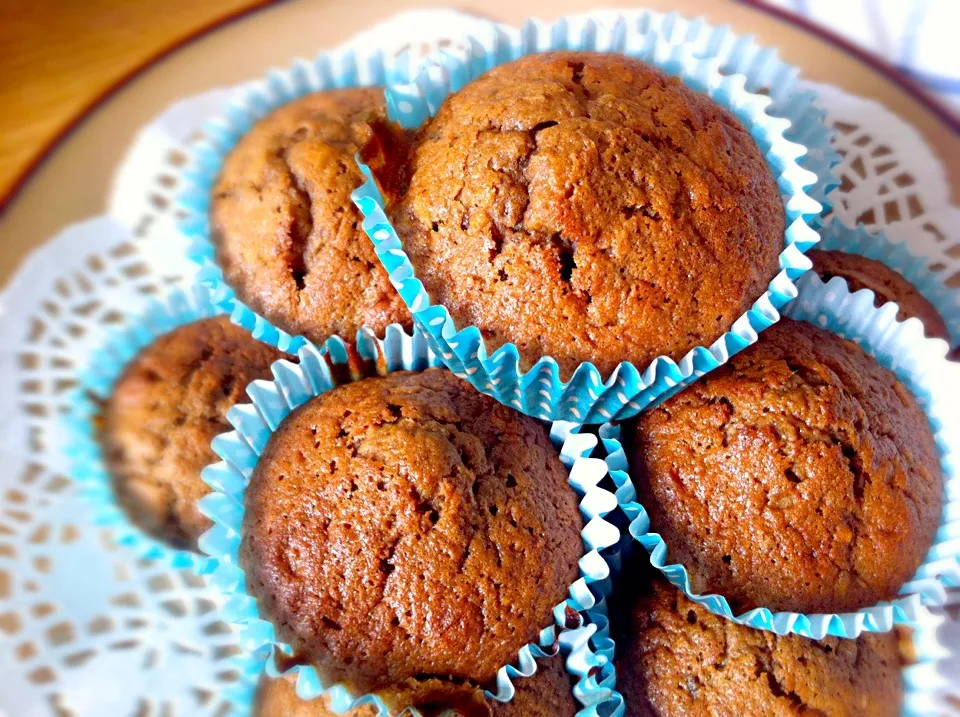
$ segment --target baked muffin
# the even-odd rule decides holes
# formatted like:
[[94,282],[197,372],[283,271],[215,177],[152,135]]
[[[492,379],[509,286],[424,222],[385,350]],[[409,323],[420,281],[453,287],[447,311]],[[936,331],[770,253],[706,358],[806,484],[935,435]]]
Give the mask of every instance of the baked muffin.
[[380,88],[356,88],[313,93],[281,107],[256,124],[227,157],[215,187],[211,207],[211,226],[217,261],[238,298],[281,329],[320,344],[334,333],[351,339],[360,327],[369,327],[380,335],[388,324],[399,323],[409,328],[411,319],[375,255],[372,244],[361,228],[362,218],[349,196],[364,180],[353,159],[366,130],[366,120],[385,116],[383,93]]
[[625,699],[628,717],[648,717],[674,715],[768,715],[790,717],[797,715],[897,717],[904,697],[896,633],[865,634],[854,640],[830,637],[817,641],[794,635],[785,636],[745,627],[715,615],[690,600],[664,580],[658,579],[635,601],[618,642],[617,685]]
[[210,490],[200,477],[201,469],[217,460],[209,444],[214,436],[231,429],[224,415],[232,405],[245,400],[245,389],[252,380],[271,378],[270,365],[287,355],[254,339],[245,329],[232,325],[226,316],[217,316],[178,327],[146,347],[128,364],[103,407],[101,438],[107,465],[117,497],[133,522],[152,535],[176,547],[196,550],[198,537],[210,527],[210,521],[200,513],[196,502]]
[[[409,679],[397,686],[382,690],[379,694],[394,715],[413,705],[426,717],[455,714],[461,717],[573,717],[579,709],[573,697],[571,678],[565,671],[563,659],[558,657],[538,660],[538,670],[532,677],[514,679],[515,695],[510,702],[502,703],[486,697],[481,689],[466,683],[457,683],[436,678],[421,680]],[[294,681],[288,678],[262,681],[256,694],[254,717],[335,717],[324,698],[304,701],[296,696]],[[360,706],[346,712],[344,717],[377,717],[377,710],[371,706]]]
[[513,341],[527,367],[545,354],[555,358],[566,375],[585,360],[607,374],[622,360],[644,366],[661,354],[678,360],[695,346],[712,344],[761,295],[778,270],[778,256],[784,244],[785,213],[777,185],[756,142],[730,112],[656,68],[623,55],[586,52],[555,52],[533,55],[493,69],[448,98],[420,132],[412,148],[407,182],[400,182],[389,212],[417,273],[434,300],[446,306],[459,325],[476,324],[492,349]]
[[813,263],[813,269],[825,282],[834,277],[842,277],[847,283],[851,292],[867,288],[875,293],[874,305],[878,307],[885,303],[892,301],[899,305],[898,320],[903,321],[910,318],[920,319],[928,336],[943,339],[949,343],[950,337],[945,322],[936,309],[914,286],[895,270],[880,262],[861,255],[832,250],[812,250],[807,254]]
[[294,411],[272,436],[253,473],[246,495],[240,560],[250,594],[258,599],[262,614],[277,627],[278,637],[294,647],[294,662],[314,664],[325,683],[344,682],[357,693],[378,690],[422,675],[440,675],[485,685],[553,620],[551,612],[577,577],[582,546],[577,496],[567,483],[567,474],[543,425],[494,401],[443,369],[415,373],[400,372],[338,386]]
[[642,502],[650,514],[651,530],[664,536],[671,560],[686,565],[694,592],[723,594],[738,612],[758,607],[809,613],[849,612],[893,598],[922,562],[934,538],[940,518],[943,484],[935,443],[925,416],[905,386],[857,345],[810,324],[785,319],[762,334],[758,342],[659,407],[642,414],[629,432],[631,470]]

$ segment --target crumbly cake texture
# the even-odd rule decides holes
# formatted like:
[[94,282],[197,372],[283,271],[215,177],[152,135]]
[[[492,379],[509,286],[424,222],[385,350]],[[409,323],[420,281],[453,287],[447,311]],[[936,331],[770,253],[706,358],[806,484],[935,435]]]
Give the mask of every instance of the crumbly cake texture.
[[385,117],[383,93],[381,88],[352,88],[313,93],[281,107],[256,124],[227,157],[212,194],[211,227],[217,261],[238,298],[273,324],[293,335],[302,335],[319,345],[333,334],[352,339],[360,327],[368,327],[379,335],[393,322],[410,329],[411,319],[375,255],[372,244],[361,228],[362,217],[349,196],[364,180],[353,157],[369,135],[368,122]]
[[670,715],[746,715],[852,717],[863,715],[895,717],[900,714],[903,692],[897,634],[864,634],[854,640],[830,637],[817,641],[795,635],[782,636],[744,626],[706,611],[664,580],[657,579],[629,610],[618,639],[617,684],[625,699],[628,717],[656,717]]
[[254,339],[246,330],[232,325],[226,315],[202,320],[176,328],[141,351],[127,367],[115,385],[103,408],[101,436],[106,461],[118,500],[138,527],[176,547],[197,550],[197,539],[211,524],[199,511],[196,501],[210,491],[199,474],[204,467],[218,460],[209,445],[213,437],[231,429],[224,415],[232,405],[246,400],[245,389],[253,379],[271,379],[270,364],[287,355]]
[[896,302],[899,307],[897,318],[901,321],[911,318],[917,318],[922,322],[927,336],[944,339],[949,343],[950,337],[945,321],[934,306],[918,291],[916,287],[895,270],[879,261],[861,255],[832,250],[812,250],[807,254],[813,263],[813,269],[825,282],[834,277],[844,278],[852,292],[867,288],[875,293],[874,305],[878,307],[888,302]]
[[276,625],[279,638],[293,645],[295,662],[314,664],[324,683],[345,682],[358,693],[381,689],[411,677],[440,676],[486,684],[553,620],[552,611],[578,576],[578,560],[583,551],[578,500],[544,425],[497,403],[443,369],[415,373],[399,372],[338,386],[294,411],[273,435],[259,461],[246,493],[240,562],[247,576],[248,592],[258,599],[262,613]]
[[738,613],[756,607],[808,613],[847,612],[893,599],[922,562],[934,538],[941,513],[943,485],[936,446],[926,417],[904,385],[857,345],[810,324],[786,319],[764,332],[757,343],[660,406],[643,414],[627,432],[632,473],[642,502],[650,514],[651,530],[663,535],[671,561],[686,566],[695,593],[720,593]]
[[[469,683],[457,683],[437,678],[419,680],[411,678],[378,693],[392,712],[398,714],[407,707],[414,706],[426,717],[437,717],[452,709],[461,717],[574,717],[578,709],[572,693],[571,676],[565,672],[563,658],[558,657],[538,660],[538,672],[529,678],[521,678],[515,681],[516,692],[512,700],[504,703],[485,697],[482,690]],[[324,697],[305,702],[296,696],[294,683],[291,679],[263,680],[258,688],[254,711],[255,717],[335,717]],[[346,712],[344,717],[377,717],[377,710],[371,706],[360,706]]]
[[418,275],[433,299],[448,308],[459,326],[477,325],[492,350],[510,341],[517,346],[525,368],[543,356],[554,356],[566,376],[586,360],[606,374],[624,360],[642,367],[662,354],[678,360],[693,348],[714,342],[760,297],[776,273],[784,241],[785,213],[777,185],[758,146],[736,118],[713,101],[650,65],[621,55],[586,52],[553,52],[532,55],[493,69],[451,96],[420,132],[411,151],[407,178],[385,178],[391,218]]

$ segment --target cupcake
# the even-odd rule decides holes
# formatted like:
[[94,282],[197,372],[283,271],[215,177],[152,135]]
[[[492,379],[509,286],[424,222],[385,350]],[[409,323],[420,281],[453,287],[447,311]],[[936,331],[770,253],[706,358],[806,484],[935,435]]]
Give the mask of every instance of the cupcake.
[[197,500],[210,491],[199,475],[202,469],[216,459],[210,447],[211,438],[230,429],[225,417],[226,410],[243,398],[246,386],[255,379],[271,378],[270,365],[286,355],[254,339],[248,332],[231,324],[225,315],[185,324],[160,337],[137,355],[124,370],[104,404],[101,417],[100,440],[117,499],[138,528],[175,547],[196,550],[198,538],[211,524],[198,510]]
[[771,632],[749,628],[713,614],[685,597],[679,590],[659,578],[638,596],[625,618],[618,646],[617,685],[625,699],[627,717],[658,717],[670,715],[821,715],[826,717],[899,716],[903,698],[898,641],[895,633],[869,634],[853,639],[830,637],[817,641],[795,635],[779,636]]
[[875,293],[874,305],[878,307],[887,302],[895,302],[900,307],[896,318],[901,321],[916,317],[922,322],[928,336],[950,341],[949,331],[944,320],[935,307],[908,281],[896,271],[881,262],[861,255],[832,250],[812,250],[807,254],[813,263],[813,269],[825,283],[835,276],[846,280],[851,292],[868,289]]
[[484,396],[446,370],[432,369],[417,373],[397,372],[338,386],[308,401],[282,421],[261,454],[245,492],[239,559],[248,593],[257,599],[260,616],[275,626],[278,639],[293,646],[293,664],[314,666],[323,684],[342,683],[356,695],[390,688],[426,675],[485,686],[553,621],[553,608],[565,599],[570,585],[579,577],[582,519],[566,471],[543,425]]
[[213,191],[211,206],[211,231],[216,250],[216,260],[240,300],[276,326],[292,335],[302,335],[319,345],[334,333],[351,339],[362,326],[380,334],[392,322],[410,328],[410,317],[380,264],[361,226],[362,218],[350,199],[350,193],[363,182],[354,157],[367,129],[366,121],[385,115],[383,92],[377,88],[353,88],[313,93],[281,107],[256,124],[227,157]]
[[651,531],[662,535],[672,561],[686,566],[694,593],[717,593],[725,597],[737,613],[755,608],[806,613],[848,612],[893,599],[923,561],[938,529],[944,487],[935,442],[925,415],[900,381],[855,344],[808,323],[785,319],[762,334],[758,342],[682,392],[644,414],[627,431],[631,469],[641,502],[649,514]]
[[[558,656],[538,661],[538,670],[532,677],[515,680],[516,692],[511,702],[499,702],[485,696],[482,690],[465,683],[459,684],[437,678],[417,680],[411,679],[378,693],[393,714],[399,714],[407,707],[415,707],[426,717],[437,717],[441,715],[457,715],[461,717],[574,717],[579,709],[573,697],[570,675],[566,673],[562,658]],[[325,697],[304,702],[296,695],[294,682],[288,678],[261,681],[255,699],[254,717],[336,717],[336,713],[329,708]],[[378,717],[377,709],[370,704],[348,710],[342,717]]]
[[752,135],[725,109],[655,67],[622,55],[587,52],[552,52],[528,56],[495,68],[447,98],[437,113],[420,131],[411,150],[407,177],[390,193],[389,214],[409,258],[432,299],[447,308],[458,326],[477,325],[491,351],[508,342],[516,345],[525,368],[543,356],[553,356],[566,376],[586,360],[606,374],[624,360],[643,367],[662,354],[678,360],[696,346],[712,344],[752,305],[779,271],[778,257],[784,245],[785,213],[777,185]]

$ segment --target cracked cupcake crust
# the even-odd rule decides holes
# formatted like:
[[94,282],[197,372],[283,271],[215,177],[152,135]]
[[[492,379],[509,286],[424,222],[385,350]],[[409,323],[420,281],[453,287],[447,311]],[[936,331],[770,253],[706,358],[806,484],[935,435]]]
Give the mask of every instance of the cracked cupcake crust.
[[139,528],[177,547],[197,551],[197,539],[211,524],[198,510],[197,500],[211,490],[200,477],[201,469],[218,460],[209,445],[213,437],[231,429],[224,415],[233,404],[246,400],[245,389],[253,379],[271,379],[270,364],[287,355],[254,339],[247,331],[231,324],[225,315],[184,325],[161,337],[143,350],[125,369],[103,408],[101,438],[108,468],[118,500]]
[[353,157],[368,134],[367,122],[385,117],[383,93],[380,88],[355,88],[311,94],[283,106],[256,124],[226,159],[212,195],[211,226],[217,259],[227,281],[241,300],[276,326],[294,335],[302,335],[319,345],[334,333],[352,339],[360,327],[368,327],[380,335],[391,322],[411,327],[410,317],[376,257],[371,242],[360,227],[362,219],[349,194],[364,181]]
[[[562,656],[538,660],[538,671],[529,678],[518,678],[514,680],[516,692],[512,700],[504,703],[485,697],[480,687],[466,683],[457,683],[437,678],[419,680],[411,678],[378,693],[393,714],[399,714],[407,707],[414,706],[426,717],[450,716],[448,710],[454,710],[459,717],[574,717],[578,709],[572,693],[571,676],[565,671]],[[321,697],[307,702],[296,697],[294,680],[289,679],[261,680],[255,702],[254,717],[337,717],[327,706],[327,701]],[[371,706],[360,706],[347,712],[341,717],[378,717],[376,709]]]
[[435,301],[447,307],[459,325],[478,325],[491,349],[513,341],[527,367],[545,354],[554,357],[567,375],[582,361],[591,361],[605,374],[623,360],[644,366],[661,354],[678,360],[695,346],[712,343],[757,299],[777,272],[786,219],[777,186],[756,143],[733,116],[708,98],[655,68],[622,55],[581,52],[558,52],[535,55],[495,68],[450,97],[419,134],[412,151],[407,184],[401,181],[390,214],[418,275]]
[[686,566],[695,593],[721,593],[737,612],[763,606],[775,611],[822,613],[852,611],[894,598],[924,559],[936,533],[941,510],[943,485],[936,446],[926,418],[911,394],[895,377],[855,344],[805,322],[785,319],[762,334],[758,342],[662,405],[642,415],[627,433],[632,472],[642,502],[650,514],[652,531],[660,533],[668,546],[669,560]]
[[830,637],[817,641],[794,635],[783,636],[742,626],[706,611],[663,580],[657,579],[631,609],[618,639],[617,686],[625,697],[628,717],[653,717],[663,715],[820,715],[824,717],[899,716],[904,694],[896,633],[866,634],[854,640]]
[[255,470],[246,494],[240,562],[246,573],[249,593],[259,600],[262,613],[277,626],[278,637],[293,644],[296,661],[313,664],[326,682],[345,681],[363,692],[383,688],[411,677],[446,676],[486,684],[552,621],[552,610],[578,576],[582,522],[575,493],[567,484],[567,473],[543,426],[481,394],[445,370],[433,369],[420,373],[395,373],[339,386],[295,410],[274,433]]
[[878,307],[885,303],[892,301],[899,305],[898,320],[903,321],[909,318],[917,318],[923,323],[926,335],[950,342],[950,336],[944,320],[933,305],[918,291],[916,287],[896,271],[880,262],[861,255],[831,250],[812,250],[807,254],[813,263],[813,269],[825,283],[837,275],[847,282],[851,293],[865,288],[875,293],[874,305]]

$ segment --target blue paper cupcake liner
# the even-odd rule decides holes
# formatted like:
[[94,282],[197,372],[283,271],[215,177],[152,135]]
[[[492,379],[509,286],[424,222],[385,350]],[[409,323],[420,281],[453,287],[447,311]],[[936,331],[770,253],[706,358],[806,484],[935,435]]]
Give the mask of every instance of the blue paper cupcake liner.
[[855,229],[849,228],[834,217],[820,232],[821,242],[817,249],[835,250],[862,255],[881,262],[899,272],[934,306],[947,325],[953,345],[960,345],[960,290],[949,288],[942,283],[940,276],[928,268],[933,261],[928,257],[914,254],[908,244],[895,242],[884,232],[870,233],[861,224]]
[[[210,579],[228,598],[221,617],[236,627],[246,654],[235,662],[242,680],[227,696],[240,710],[248,709],[256,683],[266,664],[268,674],[278,676],[272,654],[291,654],[291,647],[277,640],[273,625],[259,616],[256,600],[246,592],[244,573],[238,563],[245,489],[260,456],[274,430],[292,410],[336,386],[337,380],[330,368],[348,365],[351,359],[341,339],[333,338],[320,349],[308,343],[298,350],[299,364],[281,360],[272,365],[273,381],[255,381],[246,389],[252,404],[236,405],[227,414],[235,430],[217,437],[211,445],[223,461],[207,467],[201,475],[214,492],[200,500],[201,509],[215,525],[201,537],[200,547],[217,562]],[[592,664],[590,636],[575,629],[583,627],[584,611],[593,611],[610,589],[610,570],[604,552],[619,542],[622,533],[604,518],[618,507],[615,496],[598,485],[608,475],[605,461],[589,457],[598,442],[596,436],[579,433],[573,424],[554,423],[550,435],[569,471],[569,482],[581,498],[580,510],[586,521],[581,534],[586,548],[579,562],[581,577],[569,588],[569,598],[554,608],[554,624],[543,629],[536,643],[521,648],[516,663],[502,667],[497,675],[495,692],[487,692],[490,697],[504,702],[514,697],[513,679],[531,676],[536,670],[536,658],[554,654],[559,647],[571,651],[570,666]],[[389,327],[383,340],[371,339],[357,348],[362,357],[375,359],[378,374],[399,370],[420,371],[440,364],[421,336]],[[361,704],[374,705],[386,715],[382,700],[374,693],[355,698],[341,685],[323,685],[313,666],[296,666],[283,674],[297,674],[297,693],[303,700],[325,696],[331,709],[339,714]],[[588,697],[594,686],[583,682]],[[351,372],[351,381],[361,377],[361,373]]]
[[[787,226],[779,273],[770,283],[766,292],[711,346],[694,348],[678,362],[662,356],[643,368],[624,361],[606,378],[589,361],[579,365],[569,381],[563,382],[555,359],[543,356],[528,371],[522,371],[517,347],[509,342],[490,354],[477,326],[458,327],[445,307],[432,303],[385,212],[383,198],[368,167],[360,165],[368,180],[353,195],[365,218],[363,226],[375,245],[377,254],[421,330],[428,336],[431,346],[449,369],[498,401],[541,419],[596,423],[633,416],[654,401],[674,393],[755,341],[758,333],[780,319],[778,309],[797,294],[793,281],[811,267],[803,253],[820,240],[810,225],[823,208],[806,190],[818,182],[818,175],[798,163],[805,154],[822,179],[818,193],[823,197],[835,184],[829,171],[835,159],[821,113],[812,103],[813,93],[798,91],[794,70],[780,62],[772,52],[747,52],[748,41],[737,42],[728,29],[708,30],[703,22],[689,24],[707,41],[686,41],[686,33],[661,34],[640,18],[630,23],[622,19],[609,27],[587,20],[574,26],[564,19],[550,25],[530,20],[519,32],[499,25],[468,39],[469,49],[462,53],[447,52],[418,73],[412,83],[390,85],[387,89],[388,114],[406,128],[418,127],[437,111],[446,97],[492,67],[531,53],[555,49],[615,51],[652,63],[733,111],[749,130],[764,153],[784,198]],[[812,152],[785,137],[791,126],[797,127],[795,138],[814,143]],[[752,93],[749,87],[768,87],[779,99]],[[723,74],[724,66],[746,74]],[[783,113],[784,117],[773,116],[771,109]]]
[[175,568],[187,568],[202,573],[209,569],[209,557],[186,550],[176,549],[149,535],[132,523],[124,509],[118,504],[97,434],[96,422],[101,412],[99,402],[107,399],[126,366],[138,353],[161,336],[180,326],[224,313],[213,303],[206,289],[197,286],[187,290],[177,290],[161,301],[152,301],[143,314],[129,318],[124,327],[109,332],[102,347],[92,354],[87,365],[78,378],[79,385],[69,402],[72,411],[66,415],[64,425],[67,437],[66,452],[71,464],[70,474],[81,486],[81,493],[94,510],[94,523],[109,529],[116,542],[132,551],[138,558],[161,561]]
[[939,452],[944,482],[944,504],[939,528],[929,552],[913,578],[902,587],[898,599],[853,612],[833,614],[774,613],[763,607],[736,616],[725,598],[716,594],[700,595],[693,593],[685,566],[668,562],[668,545],[660,534],[650,532],[650,521],[627,475],[628,465],[619,439],[619,427],[605,427],[601,432],[621,508],[630,520],[629,533],[649,552],[651,564],[686,595],[710,611],[742,624],[783,634],[794,633],[819,639],[826,635],[853,638],[864,632],[885,632],[897,625],[918,626],[931,618],[928,608],[946,603],[946,589],[960,586],[960,365],[945,361],[946,342],[925,338],[920,320],[896,321],[897,306],[891,303],[874,308],[872,291],[861,291],[851,294],[842,279],[834,279],[825,285],[812,271],[801,282],[799,297],[785,308],[785,316],[810,322],[855,341],[882,365],[895,372],[927,415]]
[[387,57],[380,49],[361,54],[354,49],[319,54],[313,61],[297,60],[288,69],[272,69],[264,79],[246,84],[239,88],[223,115],[207,122],[202,129],[204,139],[186,149],[189,159],[180,176],[181,189],[175,202],[185,215],[178,223],[179,231],[189,239],[188,258],[198,266],[197,280],[210,290],[213,302],[230,316],[232,322],[250,331],[255,338],[289,353],[294,353],[308,341],[303,336],[294,336],[275,326],[238,299],[233,288],[228,285],[216,260],[209,219],[210,204],[214,186],[224,160],[240,139],[258,121],[277,108],[309,93],[340,88],[379,86],[406,79],[411,73],[409,53]]
[[625,712],[623,697],[616,689],[616,677],[614,665],[615,644],[610,634],[610,626],[605,599],[601,599],[593,609],[586,611],[586,621],[582,629],[569,633],[577,635],[577,643],[571,648],[567,663],[568,671],[579,676],[573,690],[574,697],[585,707],[577,713],[577,717],[621,717]]

